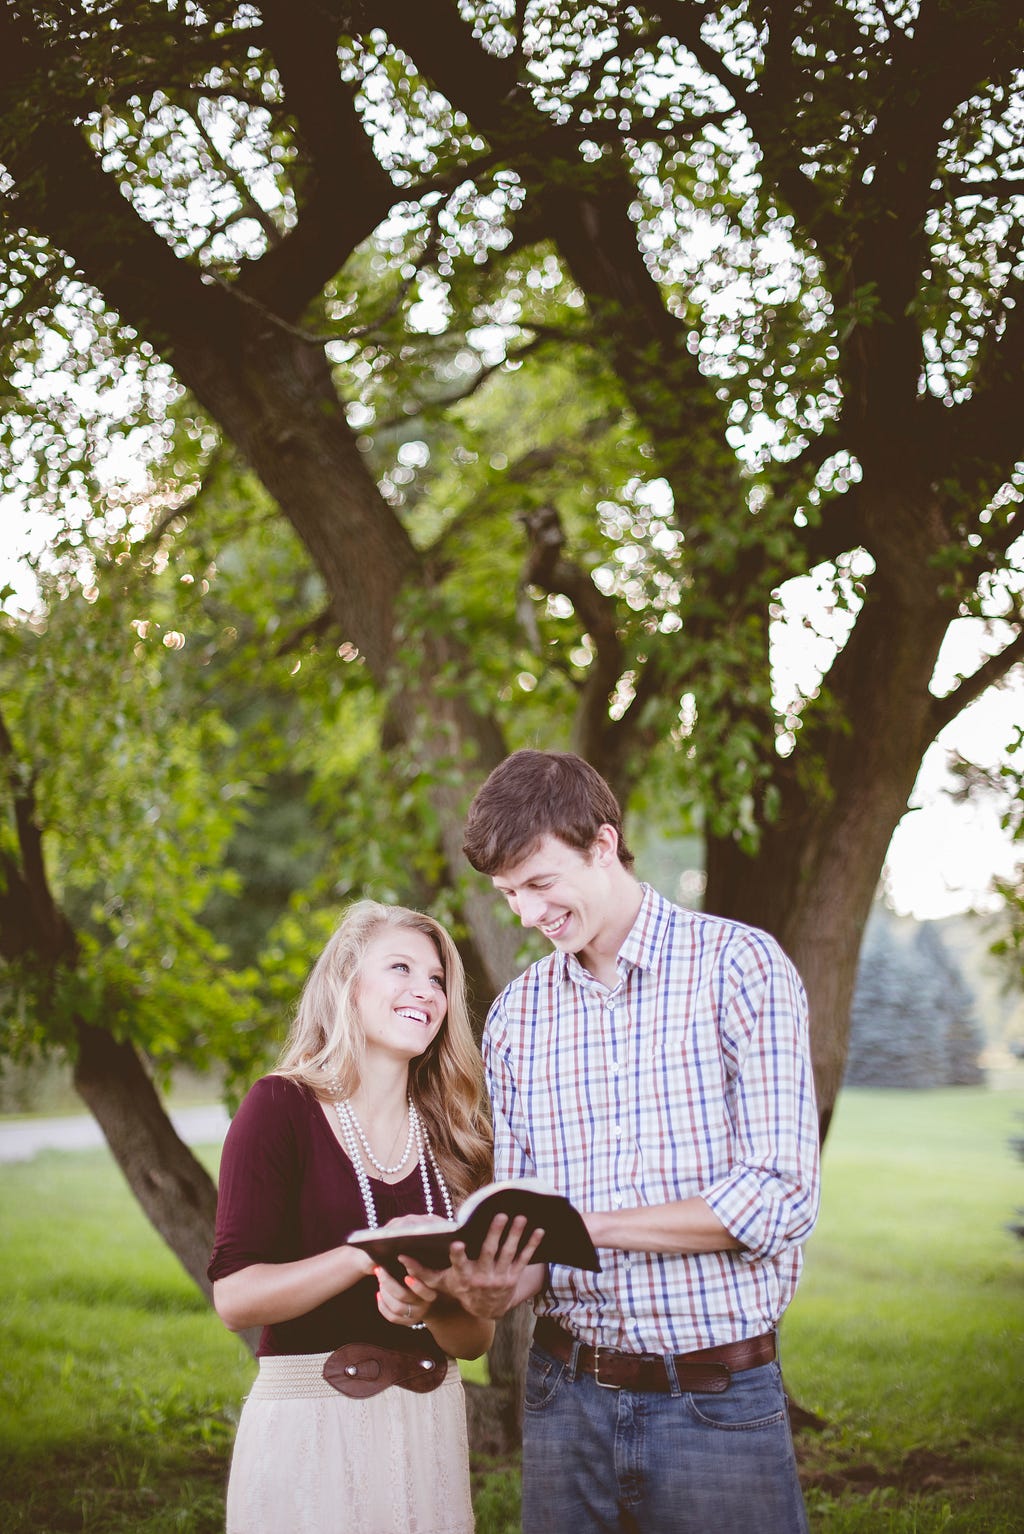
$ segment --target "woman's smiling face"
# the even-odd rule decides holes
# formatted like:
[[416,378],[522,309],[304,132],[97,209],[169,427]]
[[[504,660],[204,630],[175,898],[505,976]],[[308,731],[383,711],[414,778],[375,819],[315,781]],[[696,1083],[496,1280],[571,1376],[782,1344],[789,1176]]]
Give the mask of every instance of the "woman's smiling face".
[[412,928],[385,927],[368,943],[360,970],[356,999],[367,1051],[377,1050],[409,1060],[422,1055],[439,1032],[447,1012],[444,968],[437,948],[427,935]]

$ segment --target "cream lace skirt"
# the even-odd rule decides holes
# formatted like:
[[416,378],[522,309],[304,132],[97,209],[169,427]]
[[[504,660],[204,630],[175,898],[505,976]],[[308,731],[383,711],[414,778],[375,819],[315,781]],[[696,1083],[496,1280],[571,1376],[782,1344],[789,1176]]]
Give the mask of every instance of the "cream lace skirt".
[[453,1361],[442,1385],[430,1394],[417,1394],[394,1386],[363,1401],[341,1395],[323,1380],[321,1371],[327,1354],[262,1358],[256,1382],[243,1407],[234,1449],[227,1495],[227,1534],[472,1534],[474,1524],[470,1498],[465,1401],[459,1370]]

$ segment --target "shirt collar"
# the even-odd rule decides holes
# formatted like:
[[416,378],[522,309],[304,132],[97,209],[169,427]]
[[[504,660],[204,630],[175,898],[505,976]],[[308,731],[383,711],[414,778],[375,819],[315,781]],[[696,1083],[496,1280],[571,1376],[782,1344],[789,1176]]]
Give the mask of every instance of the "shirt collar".
[[[671,905],[647,883],[641,883],[642,900],[634,922],[619,951],[618,964],[648,970],[655,968],[668,929]],[[552,956],[562,980],[588,977],[588,973],[579,962],[575,954],[569,954],[556,950]]]
[[620,950],[619,959],[632,966],[646,970],[652,970],[657,962],[667,934],[671,908],[669,902],[649,885],[642,884],[643,896],[636,918]]

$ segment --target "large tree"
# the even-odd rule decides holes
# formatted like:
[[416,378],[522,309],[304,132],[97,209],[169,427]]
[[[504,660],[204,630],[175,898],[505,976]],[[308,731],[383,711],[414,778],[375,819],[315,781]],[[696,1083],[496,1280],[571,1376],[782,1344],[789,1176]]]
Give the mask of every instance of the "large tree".
[[[176,399],[195,444],[221,437],[258,477],[319,571],[335,650],[378,692],[381,769],[422,788],[423,826],[460,901],[473,967],[492,991],[514,967],[516,936],[460,862],[460,828],[467,792],[511,745],[537,740],[581,749],[628,801],[692,809],[704,830],[707,908],[773,930],[807,982],[823,1131],[842,1078],[858,948],[884,857],[926,749],[941,729],[1024,657],[1013,550],[1022,528],[1017,482],[1024,439],[1021,92],[1024,26],[1015,0],[773,4],[595,4],[293,0],[177,6],[4,0],[0,17],[0,158],[6,170],[7,467],[55,502],[92,484],[103,435],[76,380],[133,380],[124,419],[136,427]],[[787,581],[816,583],[830,623],[815,675],[795,690],[772,667]],[[930,684],[949,625],[968,614],[993,618],[986,659],[941,697]],[[201,485],[202,470],[181,454],[180,495]],[[62,368],[66,389],[39,387]]]

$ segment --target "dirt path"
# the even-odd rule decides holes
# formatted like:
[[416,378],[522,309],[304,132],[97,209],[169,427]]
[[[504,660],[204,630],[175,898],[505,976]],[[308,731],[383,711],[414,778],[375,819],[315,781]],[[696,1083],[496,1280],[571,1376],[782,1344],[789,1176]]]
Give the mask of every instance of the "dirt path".
[[[70,1151],[103,1147],[105,1143],[101,1130],[90,1114],[46,1118],[16,1117],[0,1119],[0,1163],[26,1161],[45,1150]],[[189,1144],[219,1144],[223,1139],[228,1123],[227,1111],[220,1105],[200,1105],[171,1112],[170,1116],[179,1135]]]

